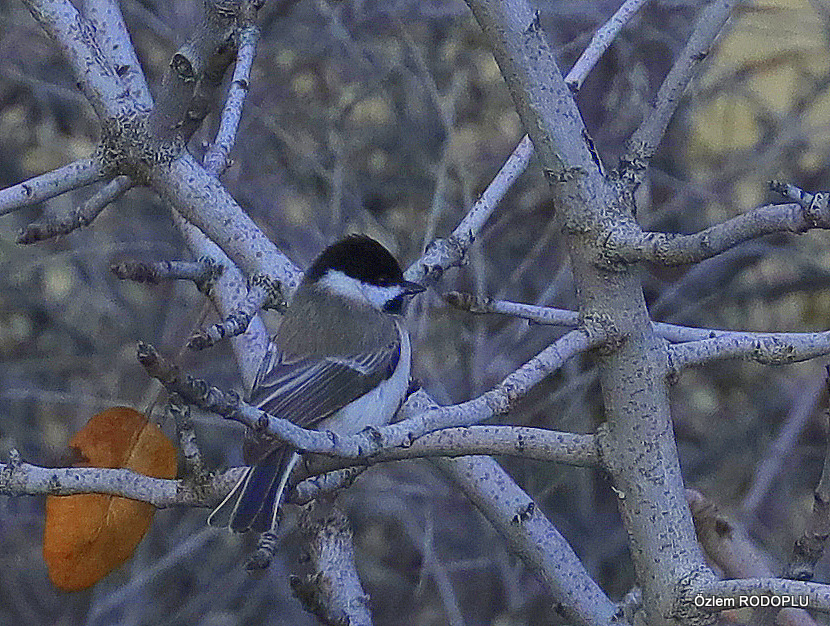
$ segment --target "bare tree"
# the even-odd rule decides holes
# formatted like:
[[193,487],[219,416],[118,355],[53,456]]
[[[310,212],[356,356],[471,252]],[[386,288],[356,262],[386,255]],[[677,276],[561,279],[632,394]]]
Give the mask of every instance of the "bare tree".
[[[264,307],[279,310],[301,272],[282,250],[293,242],[295,256],[306,259],[328,237],[356,224],[383,231],[371,207],[389,201],[396,191],[368,190],[374,182],[349,175],[351,160],[365,151],[377,177],[383,177],[385,154],[344,130],[356,120],[389,114],[390,107],[372,101],[380,84],[393,89],[418,79],[439,129],[416,138],[440,146],[430,213],[418,223],[406,219],[400,229],[425,247],[405,275],[447,292],[449,270],[468,261],[474,293],[445,292],[445,302],[470,312],[506,315],[559,329],[540,340],[526,340],[527,329],[511,322],[490,333],[476,318],[468,339],[466,400],[426,339],[434,320],[423,306],[412,317],[432,362],[423,364],[423,388],[410,396],[396,424],[345,438],[307,430],[248,406],[229,390],[231,376],[200,372],[224,391],[182,376],[178,368],[142,340],[138,358],[149,373],[190,405],[270,433],[311,454],[290,499],[305,506],[299,524],[313,573],[291,585],[307,610],[326,623],[371,624],[370,604],[356,570],[352,532],[342,508],[331,496],[365,466],[425,457],[473,503],[537,582],[543,604],[574,624],[709,624],[726,608],[778,608],[801,599],[814,611],[830,612],[830,586],[810,581],[826,536],[826,478],[818,482],[813,519],[781,579],[769,568],[741,569],[731,555],[753,551],[748,539],[684,485],[668,389],[685,368],[739,357],[777,366],[830,354],[830,332],[744,332],[655,321],[655,313],[673,307],[669,289],[647,305],[641,268],[698,264],[706,279],[722,281],[768,253],[766,236],[830,228],[829,195],[775,182],[771,189],[788,201],[758,207],[692,234],[645,230],[637,218],[636,198],[686,90],[738,2],[713,0],[700,9],[652,101],[613,151],[595,145],[575,98],[622,29],[643,10],[644,0],[627,0],[584,44],[570,72],[563,76],[544,24],[549,17],[525,0],[467,0],[512,98],[524,136],[474,203],[476,186],[465,177],[452,136],[462,109],[459,79],[439,85],[407,25],[404,8],[392,18],[392,35],[367,48],[350,34],[361,27],[348,6],[316,2],[316,14],[365,83],[359,96],[347,92],[325,104],[334,112],[325,121],[326,157],[315,156],[319,138],[273,123],[297,170],[326,187],[327,213],[296,224],[293,213],[323,211],[273,190],[273,179],[239,203],[218,178],[241,177],[231,152],[257,160],[254,133],[249,155],[235,141],[246,113],[267,126],[267,115],[246,97],[267,75],[251,73],[261,33],[302,3],[263,8],[256,0],[206,0],[192,35],[171,54],[153,98],[117,2],[87,0],[80,9],[66,0],[23,0],[27,9],[57,47],[100,127],[100,137],[89,155],[0,191],[0,214],[10,214],[95,184],[100,187],[82,202],[73,199],[22,228],[19,244],[50,240],[102,221],[104,208],[145,186],[157,194],[195,262],[121,263],[113,269],[119,277],[154,282],[182,279],[196,283],[222,318],[212,327],[202,321],[187,342],[191,348],[208,348],[229,336],[243,390],[250,387],[267,341]],[[603,590],[583,548],[580,558],[546,512],[490,455],[600,469],[616,501],[633,567],[632,591],[619,602]],[[184,510],[216,505],[240,474],[238,467],[212,474],[206,470],[204,437],[194,435],[187,407],[172,401],[166,409],[176,423],[187,475],[178,481],[154,479],[119,470],[41,468],[14,449],[0,469],[0,491],[3,495],[108,493]],[[542,222],[532,222],[523,263],[504,279],[503,295],[529,275],[556,236],[564,248],[560,273],[532,272],[547,294],[535,305],[488,297],[481,240],[486,228],[510,230],[493,215],[535,155],[553,200]],[[365,478],[376,498],[352,510],[353,517],[391,510],[404,537],[419,547],[420,573],[434,582],[446,622],[459,624],[480,619],[466,613],[434,535],[435,512],[419,515],[400,497],[403,481],[382,501],[383,479]],[[598,381],[602,420],[585,434],[497,420],[525,409],[535,394],[550,398],[550,375],[560,374],[577,413],[591,411],[585,390]],[[229,541],[206,530],[176,544],[173,556],[91,606],[87,623],[105,623],[117,609],[120,623],[143,620],[128,609],[158,568],[170,567],[209,542]],[[238,568],[212,583],[223,597],[242,598],[251,582]],[[751,510],[757,509],[796,434],[759,476]],[[254,219],[270,191],[282,212],[267,236]],[[326,90],[327,67],[296,75],[296,90]],[[182,622],[202,614],[216,597],[179,598]],[[793,410],[791,433],[797,433],[817,405],[822,387],[816,385],[810,401]],[[572,273],[576,293],[565,309],[549,305]],[[685,295],[708,283],[691,268],[678,284]],[[129,5],[147,32],[165,30],[137,4]],[[383,54],[400,48],[413,68],[406,75]],[[446,200],[455,185],[467,209],[451,217]],[[279,595],[280,580],[255,586],[253,596]],[[443,3],[432,10],[457,25],[459,8]],[[273,63],[297,53],[288,45],[266,51]],[[500,575],[505,591],[518,586],[506,562]],[[273,536],[258,548],[264,566],[276,547]],[[778,619],[811,624],[806,612],[789,611]],[[542,343],[520,366],[513,361],[525,348]],[[776,615],[759,610],[751,619],[770,622]],[[248,621],[244,606],[226,623]],[[308,47],[316,43],[309,33],[293,32]],[[422,172],[404,172],[414,187]],[[712,565],[736,579],[719,580]],[[278,181],[287,187],[305,184],[299,179]],[[603,165],[613,153],[618,161],[612,169]],[[417,115],[409,134],[418,136]]]

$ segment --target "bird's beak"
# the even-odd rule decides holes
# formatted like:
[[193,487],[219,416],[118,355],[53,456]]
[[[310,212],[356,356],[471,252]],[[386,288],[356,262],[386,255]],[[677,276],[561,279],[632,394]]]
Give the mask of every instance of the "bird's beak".
[[403,294],[409,296],[417,294],[422,292],[426,290],[426,288],[420,284],[408,281],[404,281],[400,284],[403,290]]

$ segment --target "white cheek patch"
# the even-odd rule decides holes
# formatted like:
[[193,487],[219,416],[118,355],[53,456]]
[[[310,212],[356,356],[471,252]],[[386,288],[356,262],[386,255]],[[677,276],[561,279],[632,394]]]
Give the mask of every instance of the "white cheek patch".
[[398,285],[383,287],[373,285],[363,284],[361,286],[365,299],[375,308],[382,311],[387,303],[403,293],[403,289]]
[[348,276],[340,271],[332,270],[328,270],[319,280],[318,284],[333,294],[339,295],[358,302],[364,302],[364,298],[360,282],[355,279]]
[[395,285],[385,287],[361,283],[360,281],[349,276],[338,270],[328,270],[320,280],[319,284],[334,294],[336,294],[362,304],[368,304],[378,310],[382,310],[388,302],[403,293],[403,287]]

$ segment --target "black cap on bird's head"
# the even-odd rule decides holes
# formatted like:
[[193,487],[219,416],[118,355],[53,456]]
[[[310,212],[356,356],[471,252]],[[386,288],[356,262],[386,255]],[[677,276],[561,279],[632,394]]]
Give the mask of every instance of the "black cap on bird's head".
[[338,271],[363,283],[383,287],[398,285],[403,287],[407,294],[419,293],[424,290],[422,286],[405,280],[398,261],[382,244],[365,235],[356,234],[350,235],[326,248],[315,260],[306,272],[304,280],[311,282],[319,280],[327,272],[331,270]]

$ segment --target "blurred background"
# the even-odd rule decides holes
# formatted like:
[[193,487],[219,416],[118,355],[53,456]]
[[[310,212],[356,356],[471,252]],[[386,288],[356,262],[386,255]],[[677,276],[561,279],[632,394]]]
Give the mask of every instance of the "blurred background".
[[[448,235],[524,135],[491,53],[462,0],[272,0],[259,12],[263,34],[233,161],[222,181],[263,230],[302,268],[327,244],[348,232],[364,232],[384,242],[405,264],[415,260],[432,238]],[[83,231],[25,248],[14,243],[18,229],[44,215],[64,213],[93,194],[95,186],[0,218],[0,459],[14,446],[28,463],[64,465],[68,440],[94,413],[116,404],[144,410],[159,392],[134,359],[137,340],[150,341],[168,355],[178,354],[206,306],[191,283],[145,286],[116,281],[107,268],[114,261],[190,258],[158,197],[146,190],[132,190]],[[830,1],[772,0],[743,4],[684,101],[638,195],[638,221],[648,229],[690,233],[775,199],[766,190],[766,180],[779,177],[811,191],[828,190]],[[134,559],[86,593],[62,594],[50,585],[41,554],[44,498],[0,499],[0,625],[85,624],[314,624],[291,596],[286,576],[302,572],[297,536],[291,535],[268,573],[251,577],[241,567],[255,540],[205,528],[207,510],[161,509]],[[412,461],[371,468],[344,495],[355,531],[358,564],[378,625],[541,625],[562,623],[549,597],[476,510],[429,463]],[[729,361],[681,373],[670,393],[685,479],[742,524],[778,572],[809,512],[827,435],[822,371],[827,359],[781,368]],[[472,316],[446,308],[438,294],[453,290],[567,308],[575,307],[572,279],[544,179],[535,160],[493,215],[461,268],[450,269],[436,289],[416,300],[408,313],[416,356],[414,375],[439,402],[459,402],[485,391],[556,338],[561,331],[505,318]],[[830,310],[828,233],[764,237],[692,268],[641,267],[643,282],[654,319],[699,326],[767,331],[825,331]],[[95,148],[100,126],[55,48],[18,0],[0,3],[0,185],[5,187],[87,155]],[[578,101],[606,168],[613,167],[691,29],[701,1],[653,0],[627,27],[583,85]],[[630,590],[633,574],[613,492],[597,471],[503,458],[505,468],[536,500],[614,600]],[[604,418],[590,358],[574,360],[531,393],[503,422],[591,433]],[[199,19],[201,3],[182,0],[121,0],[126,20],[151,85],[157,86],[170,57]],[[544,26],[564,73],[618,2],[538,2]],[[213,416],[197,416],[197,434],[212,470],[240,464],[241,431]],[[230,350],[222,345],[182,357],[185,370],[224,388],[240,387]],[[215,129],[214,115],[190,144],[199,156]],[[830,566],[822,561],[816,579],[828,581]]]

